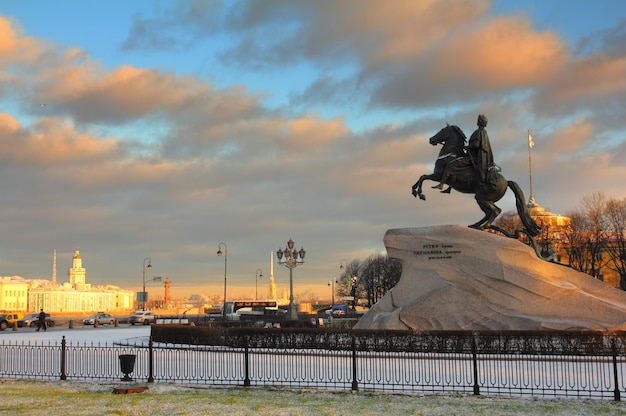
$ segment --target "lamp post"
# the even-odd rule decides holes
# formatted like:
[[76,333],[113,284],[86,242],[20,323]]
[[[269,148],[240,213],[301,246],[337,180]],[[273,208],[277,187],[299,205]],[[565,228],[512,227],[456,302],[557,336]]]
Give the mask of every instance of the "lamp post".
[[334,289],[335,280],[333,277],[332,279],[328,281],[328,286],[332,287],[331,288],[331,306],[329,319],[332,321],[332,314],[334,305],[335,287]]
[[352,306],[353,310],[356,310],[356,304],[357,300],[356,296],[356,290],[358,282],[358,278],[357,276],[353,276],[350,281],[350,282],[351,291],[350,292],[353,299],[352,302]]
[[[293,268],[297,267],[297,265],[304,263],[304,259],[306,252],[302,247],[298,252],[294,247],[294,241],[290,238],[284,251],[279,248],[276,254],[280,264],[290,269],[290,282],[289,307],[287,317],[290,320],[297,320],[298,318],[293,296]],[[300,259],[298,262],[298,256]],[[285,259],[283,260],[283,255]]]
[[226,321],[226,311],[227,277],[227,246],[225,243],[221,242],[218,244],[218,248],[217,255],[222,257],[222,253],[221,246],[225,247],[224,248],[224,291],[223,308],[222,306],[223,312],[223,319],[225,323]]
[[255,300],[258,300],[258,280],[259,276],[261,279],[263,276],[261,268],[256,270],[255,279],[255,287],[256,285],[255,292]]
[[[148,257],[143,260],[143,277],[142,298],[142,310],[145,311],[145,305],[147,298],[146,290],[145,271],[146,267],[148,268],[152,268],[151,263],[151,259]],[[146,260],[148,263],[147,267],[146,265]]]
[[346,276],[347,286],[350,291],[350,294],[353,298],[353,309],[355,309],[356,301],[356,287],[358,279],[357,276],[352,276],[348,275],[348,264],[346,259],[340,259],[340,270],[344,270],[344,262],[346,265],[344,273],[345,278]]

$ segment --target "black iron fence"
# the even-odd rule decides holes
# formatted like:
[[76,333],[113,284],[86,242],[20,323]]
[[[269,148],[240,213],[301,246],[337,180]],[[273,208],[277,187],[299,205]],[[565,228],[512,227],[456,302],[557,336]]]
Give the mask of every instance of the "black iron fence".
[[[130,345],[89,343],[67,343],[64,337],[59,343],[0,342],[0,377],[10,378],[78,380],[120,380],[127,372],[134,381],[216,385],[277,386],[320,388],[332,390],[374,390],[408,393],[452,393],[620,399],[625,385],[624,367],[626,363],[625,337],[622,333],[570,332],[544,333],[523,333],[445,332],[414,334],[410,333],[306,330],[195,329],[194,343],[200,342],[206,345],[193,345],[188,342],[171,343],[159,342],[170,329],[163,326],[153,326],[152,337],[144,342]],[[122,368],[123,357],[134,356],[134,367],[129,371]]]

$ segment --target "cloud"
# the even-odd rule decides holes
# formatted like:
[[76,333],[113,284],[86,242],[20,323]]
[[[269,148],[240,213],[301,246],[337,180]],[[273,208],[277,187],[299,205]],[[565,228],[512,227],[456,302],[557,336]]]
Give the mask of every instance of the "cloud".
[[626,78],[622,75],[626,73],[626,55],[615,58],[603,56],[588,56],[570,63],[567,67],[563,68],[550,84],[545,87],[537,97],[538,110],[543,111],[553,111],[557,109],[570,108],[579,108],[587,105],[591,102],[610,102],[618,98],[622,100],[626,98]]
[[[489,2],[483,1],[466,1],[444,2],[431,0],[416,2],[399,2],[387,3],[376,1],[362,1],[355,8],[353,3],[345,2],[337,8],[329,8],[319,3],[319,20],[310,26],[310,43],[317,45],[320,52],[338,42],[349,42],[349,49],[355,49],[361,61],[367,66],[380,67],[406,63],[420,56],[444,39],[458,27],[472,21],[486,11]],[[312,30],[321,26],[324,30]]]
[[100,71],[92,66],[78,65],[64,65],[56,71],[62,82],[52,85],[48,83],[42,84],[36,93],[47,100],[48,106],[60,106],[79,123],[108,123],[121,124],[143,117],[156,114],[178,106],[192,94],[197,94],[195,80],[183,77],[175,77],[171,74],[161,73],[156,71],[128,66],[123,66],[111,72]]
[[7,65],[15,63],[33,62],[41,51],[37,41],[33,38],[27,37],[23,37],[17,23],[4,17],[0,16],[0,69],[5,69]]
[[185,1],[169,2],[153,8],[153,14],[135,14],[132,18],[132,23],[127,38],[121,46],[122,51],[130,51],[138,49],[181,49],[190,45],[197,39],[215,33],[221,25],[222,14],[227,11],[222,0],[187,0]]
[[423,56],[410,60],[408,64],[381,83],[375,92],[375,98],[381,105],[426,107],[452,101],[464,100],[474,101],[498,94],[505,90],[530,88],[544,83],[566,64],[566,50],[556,36],[550,32],[538,33],[533,31],[529,21],[524,18],[500,18],[491,20],[484,20],[482,25],[470,24],[453,32],[446,40]]
[[579,56],[584,56],[598,50],[602,50],[609,55],[616,56],[624,55],[626,52],[626,18],[623,18],[618,21],[614,27],[603,29],[582,37],[576,44],[576,51]]
[[103,139],[76,132],[70,125],[59,120],[45,119],[40,122],[31,130],[23,129],[18,121],[8,114],[0,114],[0,129],[3,133],[0,137],[0,157],[5,163],[16,166],[26,165],[39,166],[63,166],[74,164],[92,163],[112,158],[120,153],[120,147],[117,141],[110,139]]

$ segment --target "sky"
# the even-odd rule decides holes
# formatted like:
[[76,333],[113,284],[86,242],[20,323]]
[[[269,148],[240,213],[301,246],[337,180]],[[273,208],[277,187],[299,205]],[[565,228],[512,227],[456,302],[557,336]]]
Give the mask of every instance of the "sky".
[[[618,198],[626,198],[626,116],[626,3],[620,0],[573,1],[433,0],[383,2],[376,0],[318,1],[85,1],[1,0],[0,5],[0,275],[51,280],[54,249],[57,253],[57,281],[65,283],[74,251],[78,246],[91,285],[112,284],[139,291],[147,258],[153,267],[145,271],[149,293],[163,290],[153,277],[170,278],[174,297],[200,293],[210,296],[223,294],[225,265],[228,297],[246,297],[267,292],[271,252],[284,247],[290,238],[306,251],[305,263],[293,269],[294,295],[330,297],[329,280],[340,275],[339,264],[385,252],[383,237],[387,229],[474,223],[483,216],[471,195],[441,194],[425,182],[426,202],[411,196],[411,187],[422,174],[431,173],[439,150],[427,141],[448,123],[457,125],[470,137],[478,114],[486,114],[494,157],[504,176],[530,193],[528,131],[532,132],[532,191],[539,205],[562,216],[580,207],[581,197],[597,192]],[[289,270],[275,263],[274,276],[279,292],[289,288]],[[498,204],[504,212],[515,210],[514,194],[510,190]],[[226,243],[226,258],[217,256],[219,243]]]

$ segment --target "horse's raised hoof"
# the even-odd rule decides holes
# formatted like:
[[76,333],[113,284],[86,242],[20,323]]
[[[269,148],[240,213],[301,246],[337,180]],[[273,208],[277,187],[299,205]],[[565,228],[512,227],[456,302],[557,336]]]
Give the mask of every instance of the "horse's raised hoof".
[[426,199],[425,195],[421,194],[419,194],[419,197],[420,199],[425,201]]
[[417,197],[418,193],[417,193],[416,189],[412,189],[412,195],[415,197]]

